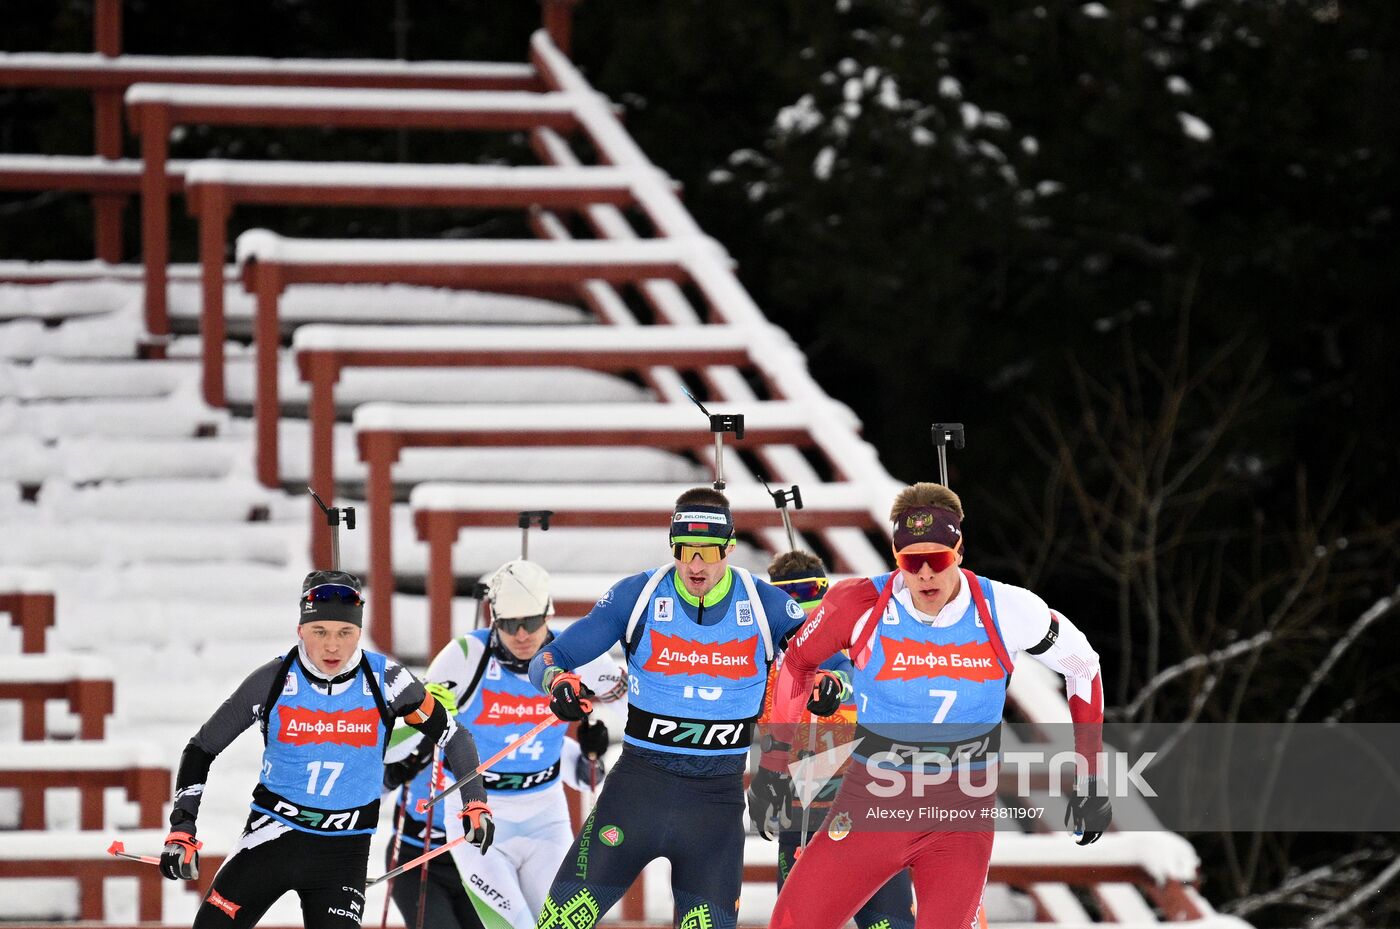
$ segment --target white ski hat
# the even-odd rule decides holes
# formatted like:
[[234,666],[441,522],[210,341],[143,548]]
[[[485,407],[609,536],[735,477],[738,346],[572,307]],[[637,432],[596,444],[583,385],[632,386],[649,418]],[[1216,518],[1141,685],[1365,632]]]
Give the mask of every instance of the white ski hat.
[[491,605],[493,617],[499,618],[518,619],[554,615],[555,609],[549,593],[549,574],[537,564],[521,559],[515,559],[502,565],[492,573],[487,581],[486,598]]

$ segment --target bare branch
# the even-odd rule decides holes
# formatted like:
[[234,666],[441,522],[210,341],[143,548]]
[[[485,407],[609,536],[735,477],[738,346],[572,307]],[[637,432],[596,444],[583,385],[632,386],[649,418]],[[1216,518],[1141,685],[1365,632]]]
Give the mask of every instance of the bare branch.
[[1373,898],[1388,884],[1400,874],[1400,856],[1394,860],[1372,880],[1357,890],[1339,905],[1332,908],[1309,925],[1318,929],[1327,926],[1350,913],[1363,903]]
[[1274,634],[1272,630],[1265,630],[1249,638],[1204,655],[1193,656],[1160,672],[1142,688],[1136,699],[1120,711],[1123,719],[1132,719],[1151,696],[1166,684],[1184,675],[1200,669],[1220,664],[1262,647],[1272,639]]

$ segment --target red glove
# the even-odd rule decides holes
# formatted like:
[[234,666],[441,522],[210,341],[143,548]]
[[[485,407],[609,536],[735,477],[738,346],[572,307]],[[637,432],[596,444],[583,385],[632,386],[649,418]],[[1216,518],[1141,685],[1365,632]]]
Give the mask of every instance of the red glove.
[[582,720],[591,710],[591,701],[586,698],[592,695],[583,684],[576,673],[561,670],[553,675],[547,685],[551,696],[550,709],[560,720],[571,721]]
[[806,706],[813,715],[820,718],[830,716],[838,711],[846,691],[846,681],[836,672],[820,668],[816,673],[811,694]]
[[163,876],[171,880],[196,880],[199,874],[198,861],[198,850],[202,847],[202,843],[196,841],[190,832],[172,831],[167,835],[160,859],[160,870]]

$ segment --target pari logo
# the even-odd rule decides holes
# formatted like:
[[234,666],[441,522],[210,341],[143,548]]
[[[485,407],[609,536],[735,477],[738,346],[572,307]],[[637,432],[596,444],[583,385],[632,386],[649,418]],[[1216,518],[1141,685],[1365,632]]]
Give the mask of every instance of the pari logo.
[[553,717],[549,707],[550,699],[542,695],[537,697],[523,696],[487,690],[483,694],[481,711],[473,723],[479,725],[513,725],[523,722],[535,723]]
[[885,656],[875,680],[909,680],[919,678],[950,677],[982,683],[1004,677],[1004,672],[993,650],[986,641],[961,645],[939,645],[916,641],[887,639],[883,641]]
[[753,653],[754,645],[752,640],[712,643],[699,643],[650,630],[651,654],[643,665],[644,670],[670,675],[703,675],[739,680],[751,677],[755,672]]
[[293,707],[279,708],[278,740],[293,745],[303,745],[327,743],[364,747],[372,747],[378,744],[380,719],[377,709],[370,708],[341,712],[325,712]]

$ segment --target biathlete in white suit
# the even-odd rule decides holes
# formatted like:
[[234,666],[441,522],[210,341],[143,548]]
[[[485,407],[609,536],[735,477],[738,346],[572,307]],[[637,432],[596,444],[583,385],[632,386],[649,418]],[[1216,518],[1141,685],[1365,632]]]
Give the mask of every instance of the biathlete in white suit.
[[[563,784],[585,791],[601,786],[608,733],[602,722],[580,721],[577,740],[565,738],[567,723],[559,721],[495,764],[482,776],[497,827],[492,848],[484,856],[465,844],[453,849],[456,874],[442,856],[430,863],[428,892],[424,896],[424,929],[533,927],[553,876],[573,838]],[[554,613],[547,571],[530,561],[514,560],[499,567],[488,579],[486,597],[493,619],[491,626],[456,638],[434,657],[428,672],[429,685],[439,700],[453,707],[456,725],[473,733],[483,757],[490,757],[552,715],[549,698],[531,684],[527,675],[530,659],[554,637],[545,620]],[[432,761],[412,729],[403,731],[404,740],[392,748],[390,758],[409,757],[386,768],[386,787],[413,771],[407,790],[401,793],[402,846],[397,857],[400,863],[421,853],[427,821],[417,804],[427,795]],[[625,699],[626,672],[605,654],[578,669],[594,706]],[[397,877],[391,893],[408,926],[416,925],[421,868]],[[434,818],[431,843],[434,847],[463,834],[455,822],[457,801],[450,797]],[[445,770],[433,792],[452,782],[461,772]]]

